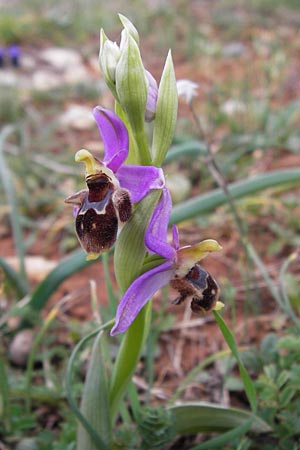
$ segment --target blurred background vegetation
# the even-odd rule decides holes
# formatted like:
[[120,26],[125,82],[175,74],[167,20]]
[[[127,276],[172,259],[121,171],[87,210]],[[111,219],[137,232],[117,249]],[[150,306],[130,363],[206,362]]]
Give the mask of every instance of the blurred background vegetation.
[[[112,313],[107,306],[109,294],[115,287],[110,257],[87,267],[81,253],[74,253],[79,245],[74,233],[72,213],[62,200],[83,186],[82,169],[74,165],[74,152],[86,147],[101,156],[102,144],[90,113],[97,103],[112,108],[112,99],[103,82],[98,65],[99,31],[101,26],[111,39],[118,40],[120,29],[117,13],[125,14],[136,26],[140,35],[142,56],[146,67],[159,79],[168,48],[172,49],[177,78],[188,78],[200,85],[193,106],[201,125],[200,131],[186,103],[180,102],[177,133],[166,162],[165,169],[175,205],[174,216],[179,215],[188,198],[213,194],[218,187],[208,167],[204,152],[208,141],[228,186],[269,173],[275,176],[272,182],[236,198],[235,203],[247,237],[254,245],[262,263],[261,271],[245,257],[240,232],[227,201],[214,204],[211,197],[201,211],[188,220],[177,220],[186,244],[208,237],[217,238],[225,250],[207,262],[207,269],[218,279],[226,306],[225,313],[239,344],[247,348],[241,354],[250,373],[257,382],[261,415],[274,428],[272,434],[258,442],[250,436],[228,445],[227,449],[270,448],[299,448],[299,393],[298,320],[300,304],[299,222],[300,162],[300,3],[296,0],[172,0],[138,2],[79,0],[68,1],[0,0],[0,47],[4,50],[3,65],[0,69],[0,254],[1,258],[0,285],[0,384],[2,391],[0,406],[0,449],[74,449],[75,421],[67,406],[64,382],[64,373],[70,350],[97,323],[99,303],[103,319],[110,318]],[[189,311],[172,306],[167,292],[154,301],[153,333],[136,380],[141,396],[157,403],[172,396],[177,389],[183,399],[200,399],[248,407],[232,357],[217,358],[213,364],[201,365],[201,361],[223,348],[223,340],[212,319],[192,318]],[[168,448],[189,448],[203,439],[202,434],[173,442]],[[74,392],[79,395],[88,355],[82,352]],[[14,66],[5,51],[11,43],[20,47],[19,66]],[[275,301],[271,286],[281,294],[282,304]],[[184,325],[178,325],[178,316]]]

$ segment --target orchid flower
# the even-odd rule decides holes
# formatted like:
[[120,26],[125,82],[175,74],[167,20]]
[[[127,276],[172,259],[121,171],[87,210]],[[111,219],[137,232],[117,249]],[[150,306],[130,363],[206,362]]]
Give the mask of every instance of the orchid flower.
[[126,127],[119,117],[111,111],[98,106],[92,111],[104,143],[104,158],[101,162],[85,149],[78,151],[75,156],[75,161],[83,161],[86,165],[86,178],[87,188],[67,198],[65,203],[72,203],[77,207],[75,211],[76,217],[76,230],[78,238],[82,246],[88,254],[87,259],[94,259],[113,245],[120,227],[131,217],[131,205],[141,200],[153,189],[163,189],[165,182],[163,172],[161,168],[150,166],[128,165],[124,164],[129,152],[129,139]]
[[115,324],[111,331],[111,335],[123,332],[128,328],[143,307],[159,289],[170,283],[180,294],[174,303],[179,304],[187,298],[192,298],[191,306],[194,312],[204,313],[215,309],[219,309],[224,305],[218,301],[219,289],[217,284],[210,274],[197,263],[211,252],[221,250],[221,246],[214,240],[208,239],[194,245],[179,247],[179,238],[177,229],[174,225],[172,229],[173,239],[172,244],[168,243],[167,236],[169,218],[172,206],[170,194],[168,190],[164,188],[159,202],[150,221],[145,237],[145,244],[149,252],[160,255],[164,259],[162,263],[139,276],[129,287],[125,293],[117,308]]

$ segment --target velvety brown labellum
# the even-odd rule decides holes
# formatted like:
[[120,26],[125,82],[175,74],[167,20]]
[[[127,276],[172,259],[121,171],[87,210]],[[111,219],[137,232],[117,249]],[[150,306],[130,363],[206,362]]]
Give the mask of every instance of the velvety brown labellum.
[[81,191],[66,199],[66,203],[75,203],[80,207],[76,217],[75,225],[78,238],[82,246],[87,253],[99,254],[109,249],[115,242],[120,223],[127,221],[131,214],[131,204],[129,192],[125,189],[115,187],[108,175],[100,173],[95,175],[91,175],[86,178],[88,190]]
[[191,308],[193,312],[202,314],[211,311],[218,301],[220,291],[218,285],[211,275],[198,264],[197,264],[190,269],[190,270],[183,278],[175,277],[169,284],[180,293],[179,297],[174,300],[173,303],[178,305],[187,299],[191,297]]

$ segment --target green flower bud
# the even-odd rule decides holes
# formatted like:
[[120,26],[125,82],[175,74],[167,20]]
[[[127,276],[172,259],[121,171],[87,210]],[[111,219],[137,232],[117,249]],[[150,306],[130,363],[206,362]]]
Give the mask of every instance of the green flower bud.
[[116,70],[117,64],[120,58],[121,52],[119,47],[116,42],[113,42],[107,38],[103,30],[101,28],[100,37],[100,43],[99,64],[105,81],[107,85],[115,97],[117,96],[116,91],[115,82],[116,74]]
[[[134,26],[129,20],[129,19],[124,16],[121,14],[119,14],[119,18],[124,28],[130,36],[134,39],[137,44],[138,46],[139,44],[139,37],[137,29]],[[119,46],[122,48],[122,45]]]
[[139,159],[135,162],[146,165],[151,163],[150,155],[146,138],[144,126],[148,89],[145,71],[138,46],[134,38],[126,30],[123,30],[121,56],[116,68],[116,90],[118,99],[121,106],[127,116],[139,150]]

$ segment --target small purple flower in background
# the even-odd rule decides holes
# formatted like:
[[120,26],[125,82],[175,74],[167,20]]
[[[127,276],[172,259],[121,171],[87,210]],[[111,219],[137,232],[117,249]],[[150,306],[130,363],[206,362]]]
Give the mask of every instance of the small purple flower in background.
[[130,325],[143,307],[159,289],[170,283],[181,295],[173,302],[178,305],[187,298],[192,298],[191,308],[195,312],[204,313],[216,309],[220,309],[223,305],[219,300],[219,289],[217,284],[210,274],[197,263],[211,252],[221,250],[221,246],[214,240],[210,239],[205,240],[195,245],[180,248],[177,229],[174,225],[172,229],[173,241],[170,245],[167,240],[168,221],[172,206],[169,190],[163,188],[161,199],[153,215],[145,236],[145,243],[149,252],[162,256],[166,260],[161,264],[139,276],[129,287],[125,293],[117,309],[115,324],[111,331],[111,335],[124,332]]
[[9,57],[12,65],[15,67],[19,67],[20,65],[20,61],[21,51],[19,46],[15,44],[12,44],[8,47],[7,52]]
[[165,182],[162,168],[151,166],[125,165],[124,163],[128,155],[129,147],[129,139],[127,129],[119,117],[113,112],[99,106],[94,109],[93,113],[104,144],[104,158],[101,162],[86,150],[81,150],[76,153],[75,160],[84,162],[86,166],[86,180],[87,188],[76,193],[67,198],[65,202],[75,205],[76,223],[77,236],[83,248],[88,254],[87,259],[95,259],[103,252],[108,250],[114,243],[121,226],[130,218],[133,204],[143,199],[151,189],[164,189]]
[[0,48],[0,68],[3,68],[4,66],[4,50],[1,46]]

